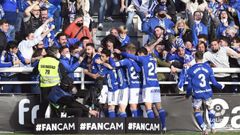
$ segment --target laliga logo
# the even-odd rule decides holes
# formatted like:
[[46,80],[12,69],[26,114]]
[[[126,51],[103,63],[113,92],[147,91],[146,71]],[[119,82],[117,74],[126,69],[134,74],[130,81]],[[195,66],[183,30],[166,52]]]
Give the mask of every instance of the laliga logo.
[[[230,109],[228,104],[225,100],[217,98],[212,100],[212,107],[216,113],[215,114],[216,120],[217,120],[215,124],[216,128],[223,128],[227,126],[228,128],[229,126],[228,127],[227,125],[230,120],[230,123],[231,127],[235,129],[239,129],[240,127],[240,121],[239,123],[240,117],[240,106],[235,106],[237,107],[232,108],[232,110],[230,110],[230,114],[228,114],[232,116],[231,117],[229,116],[225,116],[226,110]],[[221,119],[218,119],[219,118]]]
[[[28,99],[23,99],[19,102],[18,107],[18,116],[19,120],[18,120],[20,125],[24,125],[25,121],[25,116],[30,116],[25,114],[30,111],[30,106],[29,108],[30,102],[30,100]],[[33,125],[34,123],[34,121],[37,117],[37,112],[39,109],[39,105],[35,105],[35,107],[34,105],[32,109],[31,107],[31,121]],[[26,106],[27,105],[29,106]]]

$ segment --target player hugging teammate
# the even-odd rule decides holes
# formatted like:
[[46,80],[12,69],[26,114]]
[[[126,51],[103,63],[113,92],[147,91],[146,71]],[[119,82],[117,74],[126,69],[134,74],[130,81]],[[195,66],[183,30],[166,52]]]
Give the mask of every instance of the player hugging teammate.
[[[116,117],[117,113],[119,117],[127,117],[126,110],[127,106],[129,103],[132,117],[141,117],[141,114],[139,110],[139,104],[142,103],[145,105],[146,112],[148,118],[154,118],[158,116],[160,120],[162,126],[162,130],[166,133],[166,127],[165,120],[166,114],[165,110],[161,106],[161,97],[159,83],[157,79],[156,64],[156,60],[148,53],[147,49],[143,47],[136,51],[135,45],[129,44],[125,49],[125,53],[115,48],[114,52],[107,49],[103,49],[101,53],[101,60],[98,60],[97,63],[101,64],[101,70],[99,74],[106,79],[106,81],[108,88],[107,100],[108,108],[108,116],[112,118]],[[153,104],[155,108],[156,107],[158,114],[154,114],[153,109]],[[118,106],[118,111],[116,112],[116,106]]]
[[[161,102],[161,96],[159,84],[157,77],[156,67],[156,61],[154,57],[149,53],[145,47],[141,47],[141,48],[137,50],[134,44],[129,44],[121,51],[118,49],[112,49],[106,48],[101,51],[101,58],[94,61],[100,65],[99,75],[105,78],[107,86],[107,92],[104,92],[106,96],[99,96],[105,98],[105,100],[99,100],[107,102],[100,102],[108,106],[108,111],[107,115],[111,118],[118,117],[127,117],[126,109],[129,104],[130,107],[132,117],[142,117],[142,115],[139,110],[140,110],[140,104],[144,104],[146,113],[148,118],[152,118],[159,117],[161,124],[163,132],[166,132],[166,126],[165,121],[166,113],[164,109],[162,109]],[[203,56],[203,52],[196,52],[195,56],[196,64],[189,68],[187,72],[188,82],[187,92],[186,97],[189,98],[192,94],[193,100],[194,115],[199,125],[203,131],[203,134],[207,134],[207,127],[203,120],[201,113],[201,107],[203,102],[206,105],[211,123],[211,128],[212,132],[215,132],[214,121],[214,112],[211,106],[212,88],[211,90],[210,81],[216,88],[222,89],[224,86],[216,82],[213,72],[210,66],[206,63],[202,63]],[[154,114],[153,110],[154,106],[157,110]]]

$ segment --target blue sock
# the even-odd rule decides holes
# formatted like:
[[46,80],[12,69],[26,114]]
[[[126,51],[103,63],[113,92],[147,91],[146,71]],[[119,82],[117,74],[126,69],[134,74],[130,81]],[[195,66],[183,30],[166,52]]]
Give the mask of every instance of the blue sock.
[[107,116],[108,118],[108,109],[104,108],[103,111],[103,112],[106,118]]
[[140,107],[137,111],[139,117],[143,116],[143,111]]
[[132,116],[133,117],[138,117],[138,111],[136,110],[131,110]]
[[148,118],[154,118],[154,114],[152,109],[148,109],[150,110],[147,110],[147,114]]
[[161,123],[163,129],[166,125],[166,111],[163,109],[161,109],[157,112],[159,112],[159,116]]
[[211,126],[214,126],[215,120],[215,112],[213,110],[209,110],[211,111],[208,111],[208,114]]
[[116,116],[115,111],[111,110],[108,111],[109,118],[115,118]]
[[119,112],[119,117],[122,118],[126,118],[127,116],[126,112],[121,112],[120,114]]
[[203,129],[205,124],[204,123],[202,115],[200,112],[195,112],[194,115],[196,119],[199,126]]

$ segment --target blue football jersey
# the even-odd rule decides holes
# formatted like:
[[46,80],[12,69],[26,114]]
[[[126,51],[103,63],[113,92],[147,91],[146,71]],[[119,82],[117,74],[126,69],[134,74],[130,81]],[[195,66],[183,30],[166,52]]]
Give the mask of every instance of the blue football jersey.
[[101,65],[101,69],[99,73],[101,76],[105,77],[106,83],[107,81],[108,90],[113,92],[117,90],[118,90],[118,85],[117,74],[115,69],[113,70],[106,68],[108,67],[102,66]]
[[121,67],[117,67],[119,68],[116,68],[117,75],[118,85],[119,89],[124,89],[128,87],[127,79],[126,76],[126,72],[125,68]]
[[126,69],[126,73],[128,85],[129,88],[139,88],[141,87],[140,82],[140,78],[139,73],[141,70],[137,63],[133,60],[126,58],[124,59],[123,59],[118,62],[115,63],[116,67],[124,67]]
[[101,68],[101,65],[96,63],[95,61],[98,59],[100,59],[100,55],[99,54],[95,54],[92,58],[89,58],[88,56],[84,58],[80,65],[80,67],[85,68],[83,69],[88,69],[91,73],[95,74],[99,72]]
[[101,65],[96,63],[95,61],[98,59],[100,59],[100,54],[95,54],[92,59],[92,64],[91,62],[92,65],[91,72],[94,74],[98,73],[100,71],[101,67]]
[[207,99],[211,97],[212,97],[212,89],[210,85],[210,81],[216,87],[220,89],[222,88],[222,85],[218,83],[217,82],[214,76],[214,74],[212,68],[208,65],[210,64],[204,63],[197,63],[188,69],[187,73],[188,77],[188,84],[187,91],[187,95],[193,95],[193,98],[198,99]]
[[138,56],[126,53],[122,53],[123,56],[126,57],[130,58],[141,64],[143,79],[142,77],[143,84],[143,88],[155,87],[159,87],[159,83],[158,82],[156,69],[157,65],[156,64],[156,60],[150,55],[142,56]]

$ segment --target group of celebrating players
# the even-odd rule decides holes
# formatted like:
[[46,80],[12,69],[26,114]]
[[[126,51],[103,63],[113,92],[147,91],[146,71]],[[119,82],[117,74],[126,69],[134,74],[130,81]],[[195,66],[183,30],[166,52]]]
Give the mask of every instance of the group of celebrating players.
[[[161,97],[159,83],[157,77],[156,67],[157,68],[156,60],[149,51],[146,47],[142,47],[137,50],[135,45],[129,44],[121,51],[112,47],[108,47],[103,49],[99,54],[94,54],[93,59],[92,66],[92,70],[101,77],[105,78],[107,86],[107,89],[102,89],[99,102],[102,104],[107,104],[108,108],[108,117],[113,118],[117,116],[120,117],[127,117],[126,108],[129,103],[132,117],[139,117],[142,115],[139,111],[139,104],[144,104],[146,113],[148,118],[152,118],[159,117],[163,133],[166,132],[166,111],[162,108],[161,103]],[[196,120],[203,131],[203,134],[207,134],[207,125],[205,124],[200,110],[203,102],[206,105],[209,112],[209,118],[211,122],[211,131],[215,133],[214,120],[214,112],[211,106],[212,88],[211,90],[210,82],[219,89],[223,89],[224,85],[217,83],[214,76],[213,71],[207,63],[203,63],[203,52],[196,52],[195,56],[196,64],[188,69],[187,80],[188,82],[186,98],[189,98],[192,94],[193,100],[194,115]],[[86,49],[87,54],[91,53],[94,48],[94,46],[87,44]],[[116,111],[116,105],[117,107],[117,114]],[[96,69],[98,70],[96,73]]]

